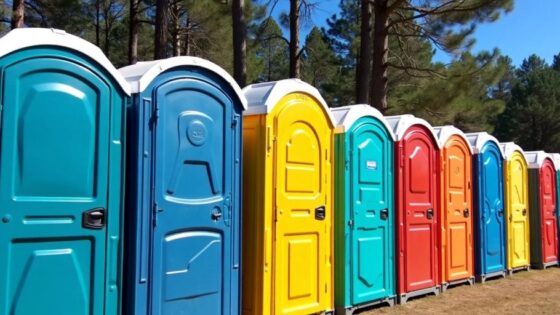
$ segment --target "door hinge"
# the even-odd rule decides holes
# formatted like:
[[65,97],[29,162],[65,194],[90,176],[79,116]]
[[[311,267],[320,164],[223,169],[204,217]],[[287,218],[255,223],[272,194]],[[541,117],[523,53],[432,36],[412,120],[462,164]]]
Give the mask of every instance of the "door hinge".
[[154,104],[153,111],[153,115],[152,113],[153,119],[154,124],[155,122],[156,124],[159,119],[160,113],[159,105],[158,107],[157,104]]
[[267,145],[266,151],[269,152],[270,152],[273,146],[273,138],[272,131],[270,126],[267,126],[266,129],[266,147]]
[[152,212],[153,212],[152,216],[153,224],[154,227],[157,226],[158,215],[164,210],[160,208],[159,208],[157,204],[158,203],[154,203],[152,207]]
[[349,227],[352,229],[354,226],[354,221],[353,220],[349,220],[348,223]]
[[236,128],[237,124],[238,126],[239,116],[237,115],[235,115],[232,122],[231,126],[232,128]]
[[226,216],[224,220],[225,225],[228,226],[230,225],[231,215],[231,194],[228,194],[224,202],[225,212],[225,216]]

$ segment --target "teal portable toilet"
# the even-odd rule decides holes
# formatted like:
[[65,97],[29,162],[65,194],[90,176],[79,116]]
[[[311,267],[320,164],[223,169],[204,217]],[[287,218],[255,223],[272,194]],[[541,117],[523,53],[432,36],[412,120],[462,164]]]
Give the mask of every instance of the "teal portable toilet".
[[0,162],[0,314],[119,314],[121,297],[123,186],[124,115],[130,92],[130,87],[99,49],[86,41],[58,30],[29,28],[13,30],[0,39],[0,98],[2,104]]
[[128,111],[127,202],[126,210],[127,228],[125,287],[125,314],[143,314],[238,315],[240,311],[240,278],[241,192],[242,112],[248,103],[236,82],[224,69],[204,59],[184,56],[139,63],[119,69],[131,86],[134,100]]
[[395,287],[394,228],[395,217],[394,208],[394,172],[393,167],[394,135],[381,113],[369,105],[355,105],[331,109],[337,125],[335,132],[335,229],[334,233],[335,251],[335,305],[337,312],[351,314],[357,309],[381,303],[393,305],[396,297]]

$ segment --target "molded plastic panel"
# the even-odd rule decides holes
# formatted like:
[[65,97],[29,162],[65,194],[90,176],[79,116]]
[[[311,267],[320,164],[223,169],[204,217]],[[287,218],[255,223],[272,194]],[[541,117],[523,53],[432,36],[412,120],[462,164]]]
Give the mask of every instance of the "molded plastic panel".
[[155,101],[159,116],[155,131],[155,164],[154,177],[156,220],[153,236],[152,273],[152,313],[175,314],[179,310],[193,314],[230,312],[229,297],[225,298],[225,293],[222,282],[229,283],[231,275],[232,253],[231,207],[234,155],[232,121],[232,110],[234,106],[228,96],[211,85],[200,80],[178,78],[155,87]]
[[392,179],[393,167],[392,155],[393,143],[388,132],[378,120],[372,119],[362,119],[357,121],[348,133],[350,158],[349,165],[349,206],[347,210],[353,223],[349,231],[352,245],[350,258],[352,282],[351,291],[351,305],[357,305],[394,295],[393,266],[394,237],[393,227],[394,213],[392,197],[394,188]]
[[556,171],[554,165],[550,160],[546,159],[540,171],[541,208],[542,222],[541,221],[542,231],[543,262],[546,263],[558,261],[558,253],[557,218],[556,213],[557,209],[556,188]]
[[494,142],[488,141],[482,147],[479,154],[475,155],[475,164],[474,178],[476,179],[475,200],[476,206],[474,214],[475,222],[475,248],[476,274],[481,275],[491,274],[502,271],[506,269],[506,254],[505,241],[506,233],[505,229],[504,210],[503,159],[499,148]]
[[127,314],[239,314],[240,203],[241,107],[239,97],[224,79],[198,68],[170,68],[157,76],[142,93],[134,95],[135,103],[129,116],[131,123],[131,167],[135,168],[129,175],[129,181],[138,185],[129,187],[130,263],[127,285]]
[[443,166],[442,191],[442,250],[442,282],[450,282],[473,277],[473,250],[472,215],[474,211],[472,204],[472,158],[466,142],[460,136],[452,135],[443,146],[442,153]]
[[331,131],[328,119],[320,105],[307,96],[298,93],[285,96],[275,108],[271,114],[274,120],[275,154],[275,162],[273,169],[275,173],[276,204],[275,241],[273,246],[274,256],[274,306],[276,314],[308,314],[332,309],[332,279],[331,258],[332,254],[331,231],[333,216],[331,203],[328,199],[332,192],[332,172],[330,160],[331,152]]
[[[85,60],[79,53],[72,53],[64,49],[29,48],[0,58],[2,118],[0,171],[2,177],[0,187],[0,261],[0,314],[34,314],[47,312],[55,314],[117,314],[119,310],[120,265],[119,242],[121,230],[121,188],[122,178],[121,123],[125,100],[124,94],[102,68]],[[83,226],[83,214],[92,209],[101,210],[104,214],[97,229]]]
[[424,127],[418,126],[412,126],[406,132],[402,140],[396,144],[397,148],[396,159],[399,171],[397,187],[398,193],[396,200],[400,203],[398,211],[398,217],[399,229],[398,233],[399,281],[399,294],[435,287],[439,284],[438,242],[439,216],[438,171],[439,153],[436,141]]
[[528,178],[527,165],[523,154],[518,151],[514,151],[511,155],[509,160],[507,160],[506,181],[506,216],[508,220],[508,269],[513,269],[530,265],[530,247],[529,214],[528,191]]

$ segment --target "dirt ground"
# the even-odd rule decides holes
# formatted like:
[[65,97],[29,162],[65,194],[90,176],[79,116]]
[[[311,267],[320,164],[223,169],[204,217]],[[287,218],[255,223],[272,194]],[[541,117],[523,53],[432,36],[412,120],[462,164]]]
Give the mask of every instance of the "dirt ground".
[[526,315],[533,314],[560,314],[560,268],[551,268],[546,270],[533,270],[529,272],[520,272],[504,279],[489,280],[484,284],[476,284],[472,287],[467,285],[451,288],[437,297],[432,295],[411,300],[406,304],[392,307],[385,306],[360,312],[359,315],[388,314],[467,314],[471,315],[480,314],[522,314]]

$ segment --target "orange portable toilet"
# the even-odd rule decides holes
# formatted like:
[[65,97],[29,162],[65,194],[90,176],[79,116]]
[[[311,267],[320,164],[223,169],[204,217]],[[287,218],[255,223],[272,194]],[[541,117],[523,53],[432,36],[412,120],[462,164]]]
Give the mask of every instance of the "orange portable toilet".
[[472,179],[472,150],[467,138],[462,131],[452,126],[434,127],[441,149],[440,167],[441,191],[441,209],[440,213],[441,231],[440,235],[441,247],[440,253],[441,257],[441,271],[442,291],[446,290],[449,285],[464,283],[474,284],[473,234]]

